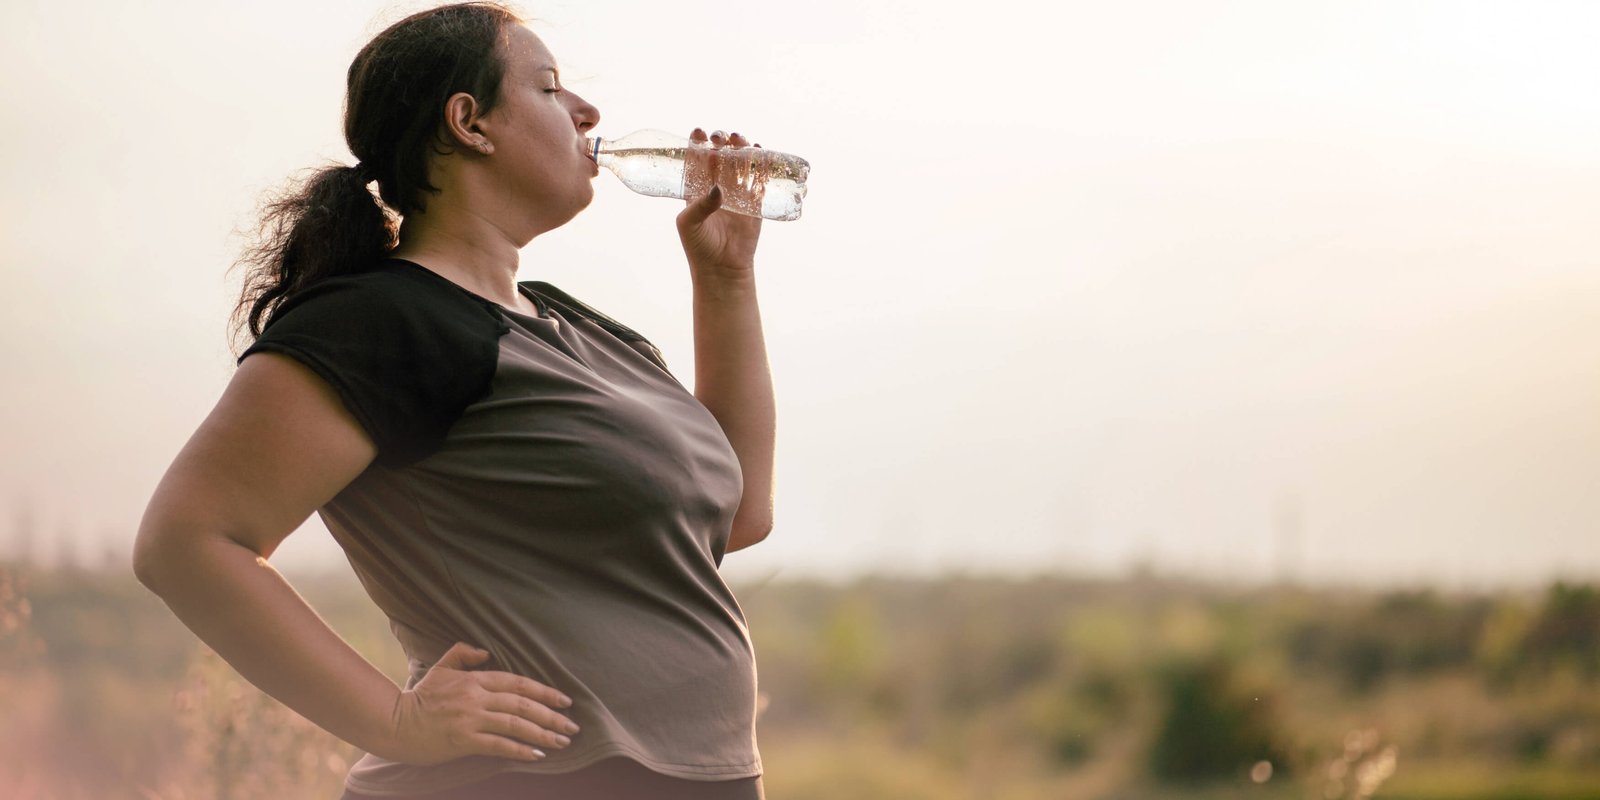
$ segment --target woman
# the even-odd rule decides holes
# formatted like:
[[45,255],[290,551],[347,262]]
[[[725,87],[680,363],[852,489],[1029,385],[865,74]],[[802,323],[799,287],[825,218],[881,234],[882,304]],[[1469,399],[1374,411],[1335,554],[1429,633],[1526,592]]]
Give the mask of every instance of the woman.
[[[272,205],[239,308],[255,338],[216,407],[176,458],[149,502],[135,549],[135,572],[196,634],[257,687],[366,753],[347,776],[345,797],[602,798],[760,798],[762,769],[754,734],[755,662],[742,611],[717,572],[724,554],[762,541],[770,529],[774,410],[752,272],[760,220],[719,210],[721,191],[688,201],[676,220],[693,281],[696,390],[685,391],[647,339],[547,283],[516,280],[519,249],[588,206],[597,169],[583,146],[600,113],[563,86],[550,52],[516,15],[495,4],[473,3],[424,10],[383,31],[356,56],[348,72],[345,133],[360,165],[321,170],[295,195]],[[333,633],[265,560],[314,509],[324,520],[409,657],[410,677],[399,688]],[[717,133],[705,157],[748,142]],[[402,221],[397,227],[366,186],[370,180]]]

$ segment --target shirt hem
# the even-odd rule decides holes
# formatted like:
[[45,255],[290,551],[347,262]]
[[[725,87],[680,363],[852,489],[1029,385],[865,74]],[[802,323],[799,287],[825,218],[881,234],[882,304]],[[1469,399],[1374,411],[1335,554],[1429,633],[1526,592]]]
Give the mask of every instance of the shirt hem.
[[530,769],[532,762],[518,762],[507,759],[504,767],[452,784],[419,786],[412,783],[402,790],[380,783],[372,783],[356,777],[351,773],[346,775],[345,788],[360,794],[385,797],[414,795],[419,792],[428,793],[458,788],[508,772],[536,774],[557,774],[573,772],[613,756],[626,756],[659,773],[671,777],[709,782],[759,777],[764,775],[761,758],[744,765],[721,765],[717,766],[676,764],[651,758],[634,749],[614,743],[599,747],[569,761],[563,761],[558,769]]

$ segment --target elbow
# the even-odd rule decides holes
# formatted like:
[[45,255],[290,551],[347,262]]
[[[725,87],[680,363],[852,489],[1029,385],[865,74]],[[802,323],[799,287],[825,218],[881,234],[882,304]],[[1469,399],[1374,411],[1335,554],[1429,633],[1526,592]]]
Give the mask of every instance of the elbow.
[[179,546],[180,539],[161,533],[163,529],[142,527],[134,540],[131,563],[134,575],[142,585],[159,595],[163,583],[175,568],[175,554],[181,552],[172,548]]
[[136,539],[133,549],[132,560],[133,574],[139,582],[147,588],[155,591],[159,568],[162,557],[157,547],[153,544],[152,537],[142,534]]
[[742,549],[759,543],[766,539],[773,526],[772,521],[769,519],[760,524],[747,524],[735,527],[731,534],[726,550],[730,552]]
[[131,563],[133,573],[139,583],[152,591],[156,591],[162,569],[169,560],[167,545],[171,538],[166,533],[178,527],[169,516],[161,513],[153,501],[140,520],[132,548]]

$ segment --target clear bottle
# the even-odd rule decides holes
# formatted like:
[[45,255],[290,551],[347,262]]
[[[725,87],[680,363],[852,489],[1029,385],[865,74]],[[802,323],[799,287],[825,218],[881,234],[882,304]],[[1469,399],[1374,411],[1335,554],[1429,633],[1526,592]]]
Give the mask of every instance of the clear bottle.
[[651,196],[678,198],[703,196],[716,183],[723,191],[722,208],[741,214],[785,221],[799,219],[809,171],[808,161],[793,155],[755,147],[713,149],[709,143],[695,143],[686,138],[657,130],[642,130],[618,139],[588,138],[590,158],[615,173],[632,191]]

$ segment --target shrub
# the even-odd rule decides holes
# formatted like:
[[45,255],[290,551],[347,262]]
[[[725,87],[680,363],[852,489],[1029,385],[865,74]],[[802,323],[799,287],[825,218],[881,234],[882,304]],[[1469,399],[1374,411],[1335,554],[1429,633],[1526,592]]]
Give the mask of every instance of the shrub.
[[1230,663],[1214,657],[1174,663],[1157,678],[1166,708],[1148,759],[1152,774],[1167,781],[1201,780],[1241,775],[1260,760],[1283,766],[1285,760],[1274,721],[1273,697],[1263,692],[1249,691],[1239,681]]

